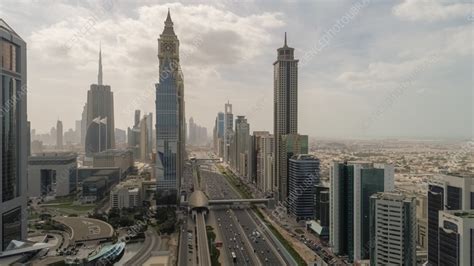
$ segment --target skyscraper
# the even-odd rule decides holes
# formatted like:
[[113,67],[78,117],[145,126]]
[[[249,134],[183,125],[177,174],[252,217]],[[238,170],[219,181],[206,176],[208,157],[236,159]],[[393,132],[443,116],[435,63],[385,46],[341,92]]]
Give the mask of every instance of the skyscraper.
[[188,140],[189,144],[196,144],[196,139],[197,135],[196,128],[197,125],[194,123],[194,119],[192,117],[189,119],[188,128],[189,126],[188,135],[189,133]]
[[455,266],[474,265],[474,210],[455,210],[447,211],[439,211],[439,218],[438,222],[439,226],[438,234],[439,240],[439,255],[437,258],[437,265],[450,265]]
[[446,210],[467,210],[474,209],[474,176],[457,176],[453,174],[451,175],[438,175],[434,177],[428,185],[428,260],[431,265],[438,265],[439,251],[439,242],[438,227],[439,211]]
[[[289,159],[295,155],[302,154],[308,154],[308,136],[306,135],[292,134],[280,135],[280,147],[279,151],[281,156],[280,165],[279,170],[280,168],[279,177],[280,181],[282,185],[279,190],[280,198],[285,202],[287,202],[288,194],[288,171]],[[277,180],[273,181],[277,183]]]
[[253,148],[252,157],[250,163],[254,163],[253,170],[253,178],[254,178],[258,188],[263,192],[271,192],[273,188],[272,178],[271,173],[272,173],[271,164],[269,160],[268,161],[268,156],[272,157],[274,141],[273,136],[267,131],[254,131],[252,144]]
[[387,165],[375,165],[369,162],[343,162],[345,163],[334,162],[331,167],[330,176],[331,183],[330,192],[330,244],[336,254],[343,255],[348,255],[350,262],[356,262],[360,260],[366,260],[369,256],[369,230],[370,196],[378,192],[384,192],[393,191],[394,187],[394,170],[393,166]]
[[58,120],[57,119],[56,134],[56,147],[58,150],[63,149],[63,126],[62,121]]
[[1,159],[2,163],[0,165],[2,182],[1,183],[2,199],[0,203],[0,241],[1,239],[0,251],[4,251],[5,249],[12,240],[24,240],[27,236],[27,199],[26,195],[27,183],[27,78],[27,66],[26,43],[5,21],[0,18],[0,57],[2,58],[0,67],[2,99],[1,139],[2,143],[0,147]]
[[315,186],[320,180],[320,160],[313,156],[306,154],[298,154],[289,159],[289,199],[288,197],[289,205],[289,213],[295,217],[297,221],[304,220],[314,219],[315,216],[314,211],[314,202]]
[[370,197],[370,255],[371,265],[416,265],[416,198],[396,192],[383,192],[375,194]]
[[275,158],[274,169],[275,180],[274,184],[278,193],[278,197],[280,201],[285,201],[287,197],[287,179],[281,174],[287,170],[283,162],[288,160],[287,154],[282,151],[282,136],[288,134],[297,134],[297,127],[298,119],[297,115],[298,109],[298,61],[294,57],[294,48],[288,47],[287,42],[286,33],[283,47],[277,49],[277,60],[273,63],[274,69],[274,127],[275,149],[274,154]]
[[223,145],[224,147],[223,152],[224,156],[223,157],[225,162],[229,162],[230,158],[230,156],[229,151],[231,142],[234,136],[233,125],[233,119],[232,106],[229,102],[225,104],[224,121],[224,141]]
[[183,76],[179,62],[179,41],[175,33],[169,10],[167,16],[164,29],[158,40],[159,74],[160,72],[159,83],[155,85],[156,89],[156,134],[157,156],[156,167],[157,189],[158,193],[175,193],[177,199],[177,191],[179,190],[185,153],[185,138],[186,134],[185,123],[184,83]]
[[235,121],[235,133],[234,138],[235,146],[235,150],[231,151],[235,153],[234,159],[233,166],[236,169],[240,176],[244,177],[248,177],[248,160],[250,145],[250,127],[245,116],[237,116],[237,119]]
[[115,137],[114,114],[114,106],[113,93],[110,86],[103,84],[102,61],[101,51],[100,49],[99,56],[98,84],[91,84],[87,97],[87,120],[86,124],[87,128],[86,132],[85,149],[86,154],[90,156],[95,153],[109,149],[115,149]]
[[81,125],[80,140],[81,146],[82,144],[84,148],[85,146],[85,142],[87,130],[87,112],[88,108],[87,107],[87,103],[85,103],[83,107],[83,109],[81,117]]

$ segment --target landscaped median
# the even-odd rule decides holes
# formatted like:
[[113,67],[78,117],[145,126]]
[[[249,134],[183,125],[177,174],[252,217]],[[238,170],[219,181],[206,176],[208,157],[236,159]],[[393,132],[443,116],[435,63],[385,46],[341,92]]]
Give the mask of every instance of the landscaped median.
[[[285,239],[275,227],[270,223],[256,206],[253,206],[252,208],[260,219],[266,224],[273,234],[280,242],[290,254],[297,263],[297,264],[303,266],[308,264],[305,261],[298,253],[293,247],[291,243]],[[251,194],[244,183],[228,169],[224,169],[224,167],[218,164],[217,166],[221,174],[223,174],[231,185],[235,188],[242,198],[252,198]]]
[[223,174],[231,185],[240,195],[243,199],[253,198],[253,197],[249,191],[244,183],[229,169],[224,169],[221,165],[217,165],[218,168],[221,174]]
[[280,233],[265,217],[257,207],[253,207],[253,209],[257,215],[267,226],[272,232],[273,234],[280,242],[290,254],[294,259],[297,263],[297,264],[303,266],[308,264],[305,261],[295,249],[294,249],[292,244],[283,237]]

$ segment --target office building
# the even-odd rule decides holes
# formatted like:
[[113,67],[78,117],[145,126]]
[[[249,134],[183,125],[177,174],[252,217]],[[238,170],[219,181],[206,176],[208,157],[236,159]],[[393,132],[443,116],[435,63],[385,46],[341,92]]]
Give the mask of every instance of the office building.
[[93,159],[93,168],[115,167],[119,167],[121,174],[122,179],[133,170],[134,164],[133,154],[131,150],[124,150],[113,149],[109,150],[94,154]]
[[116,185],[110,192],[110,204],[111,208],[116,208],[120,209],[125,208],[132,208],[141,207],[143,199],[142,190],[142,184],[141,180],[137,179],[130,179]]
[[254,131],[252,138],[253,139],[252,144],[252,157],[250,161],[253,169],[251,177],[252,181],[256,183],[258,188],[264,193],[271,192],[273,188],[272,177],[272,169],[271,158],[270,160],[267,158],[272,156],[274,147],[273,148],[274,142],[273,136],[267,131]]
[[278,193],[278,200],[285,201],[287,197],[287,186],[288,186],[286,174],[287,170],[287,162],[289,158],[284,151],[282,144],[282,136],[290,134],[297,134],[298,112],[298,61],[294,57],[294,48],[288,47],[287,42],[286,33],[283,47],[277,49],[277,60],[273,63],[274,69],[274,136],[275,140],[274,151],[274,171],[275,179],[274,184]]
[[292,156],[300,154],[308,154],[308,135],[290,134],[286,135],[280,135],[280,141],[279,146],[280,160],[279,175],[278,174],[279,180],[274,180],[274,184],[279,181],[280,183],[279,189],[276,193],[284,193],[278,197],[286,202],[287,202],[288,194],[288,167],[289,163],[288,161]]
[[223,112],[219,112],[216,118],[215,125],[215,130],[216,132],[214,138],[214,151],[219,157],[223,158],[224,150],[223,142],[225,129],[225,120],[224,118],[225,116]]
[[146,147],[148,159],[151,159],[151,155],[153,152],[153,144],[154,140],[153,129],[154,128],[153,121],[153,113],[149,112],[146,116],[147,140],[147,149]]
[[179,41],[175,33],[169,10],[168,12],[163,32],[158,40],[158,51],[160,80],[156,87],[156,165],[155,172],[157,180],[157,188],[158,194],[175,194],[177,200],[184,162],[185,150],[185,135],[186,137],[184,106],[184,86],[183,75],[179,63]]
[[448,175],[437,175],[428,183],[428,262],[432,265],[438,265],[439,250],[438,220],[439,216],[439,211],[446,210],[467,210],[474,209],[474,176],[464,176],[453,174]]
[[328,231],[329,229],[329,214],[330,216],[329,209],[329,184],[324,183],[320,182],[315,184],[314,205],[315,212],[314,218],[321,226],[327,228]]
[[27,66],[26,43],[4,20],[0,18],[0,54],[2,59],[0,63],[0,67],[2,98],[3,103],[2,107],[3,119],[1,120],[2,136],[2,143],[0,150],[2,161],[0,165],[2,183],[1,181],[2,200],[0,203],[0,238],[1,242],[0,251],[4,251],[12,240],[24,240],[27,236],[27,213],[26,209],[27,201],[27,93]]
[[80,138],[80,142],[83,147],[85,147],[85,142],[87,130],[87,113],[88,109],[87,104],[86,102],[83,107],[83,110],[81,116],[81,127]]
[[113,184],[118,184],[122,176],[121,168],[117,167],[80,167],[77,171],[77,181],[80,185],[86,179],[93,176],[101,176],[106,177],[108,182],[110,188]]
[[311,155],[305,154],[300,154],[298,155],[294,155],[289,161],[289,197],[288,199],[289,213],[296,218],[297,221],[314,219],[314,202],[315,186],[320,180],[320,160]]
[[105,197],[109,187],[109,183],[108,178],[107,176],[92,176],[87,178],[82,181],[82,202],[85,203],[91,203],[96,202],[101,200]]
[[420,252],[426,253],[425,256],[427,256],[428,242],[428,200],[427,195],[421,195],[417,194],[416,196],[417,208],[416,206],[417,226],[417,244],[420,248]]
[[114,114],[114,102],[113,93],[110,86],[103,84],[102,61],[101,50],[99,53],[99,63],[98,84],[92,84],[87,94],[87,114],[85,148],[86,155],[91,156],[95,153],[110,149],[115,149],[115,137]]
[[76,191],[77,181],[77,154],[66,152],[61,153],[47,153],[37,154],[29,157],[28,164],[28,197],[55,197],[66,196],[75,191]]
[[230,151],[229,153],[230,146],[234,136],[233,123],[233,119],[232,106],[229,102],[225,104],[224,121],[224,141],[223,139],[224,144],[223,151],[224,155],[223,157],[225,162],[229,162],[230,160]]
[[56,131],[56,149],[60,150],[63,149],[63,126],[62,121],[58,120],[57,122]]
[[121,144],[122,148],[123,146],[123,144],[127,143],[126,131],[122,129],[116,128],[115,131],[116,145]]
[[250,144],[250,126],[245,116],[237,116],[235,123],[235,132],[233,140],[234,142],[234,149],[230,151],[233,153],[233,158],[231,162],[231,165],[242,178],[248,178],[248,171]]
[[333,252],[339,255],[347,255],[350,262],[355,262],[368,259],[369,255],[369,230],[370,196],[378,192],[389,192],[394,190],[394,170],[393,166],[387,165],[379,165],[368,162],[334,162],[330,171],[330,245],[332,246]]
[[371,265],[399,265],[416,266],[416,198],[412,196],[408,196],[397,192],[384,192],[375,194],[370,197],[370,257]]
[[439,252],[437,259],[437,265],[463,266],[466,265],[474,265],[474,210],[447,210],[439,212],[439,228],[438,232],[439,244],[438,248]]

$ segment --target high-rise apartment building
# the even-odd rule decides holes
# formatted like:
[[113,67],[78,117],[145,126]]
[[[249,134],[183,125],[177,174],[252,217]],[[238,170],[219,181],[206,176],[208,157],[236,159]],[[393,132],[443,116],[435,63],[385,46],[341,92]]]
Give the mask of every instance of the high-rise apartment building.
[[86,132],[85,149],[86,155],[91,156],[95,153],[110,149],[115,149],[115,137],[114,114],[114,104],[113,93],[109,85],[104,85],[103,81],[102,62],[101,49],[99,55],[99,60],[98,83],[91,85],[87,95],[87,120],[86,124],[87,128]]
[[282,136],[289,134],[297,134],[298,112],[298,61],[294,57],[294,48],[287,46],[286,32],[285,35],[284,46],[277,50],[277,60],[273,63],[274,69],[274,136],[275,140],[274,163],[274,169],[275,180],[274,184],[278,193],[278,200],[285,201],[287,197],[287,180],[285,173],[287,170],[286,166],[288,159],[287,154],[283,151],[282,142]]
[[399,265],[416,266],[416,198],[412,196],[408,196],[397,192],[382,192],[370,196],[370,257],[371,265]]
[[320,161],[312,155],[304,154],[298,154],[289,159],[289,195],[288,199],[289,213],[295,217],[297,221],[314,219],[315,216],[314,211],[314,203],[315,185],[320,182]]
[[437,265],[448,265],[453,266],[474,265],[474,210],[453,210],[447,211],[440,211],[438,221],[439,227],[438,231],[439,245],[438,249],[439,253],[437,259]]
[[428,183],[428,262],[432,265],[438,265],[439,251],[439,244],[438,225],[439,211],[446,210],[467,210],[474,209],[474,176],[463,176],[452,174],[448,175],[437,175]]
[[63,149],[63,126],[62,121],[58,120],[57,122],[56,131],[56,149],[60,150]]
[[2,182],[1,183],[0,224],[0,251],[4,251],[12,240],[24,240],[27,236],[27,159],[27,64],[26,43],[5,21],[0,18],[0,55],[1,59],[0,66],[2,101],[1,140],[2,144],[0,147],[1,159],[2,163],[0,165]]
[[336,254],[348,256],[350,262],[355,262],[369,258],[369,229],[370,197],[377,192],[386,192],[393,191],[394,187],[394,168],[390,165],[379,165],[368,162],[334,162],[331,167],[330,178],[330,244]]
[[179,41],[175,33],[169,10],[167,16],[164,29],[158,40],[159,78],[159,84],[156,84],[156,149],[157,153],[156,160],[156,165],[157,191],[161,194],[176,194],[179,189],[184,164],[185,148],[185,138],[186,134],[185,123],[184,80],[179,61]]

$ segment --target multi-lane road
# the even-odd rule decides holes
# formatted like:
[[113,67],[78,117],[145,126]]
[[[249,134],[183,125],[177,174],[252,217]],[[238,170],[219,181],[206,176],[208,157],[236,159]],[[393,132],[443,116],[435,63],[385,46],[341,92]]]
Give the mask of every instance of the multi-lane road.
[[[261,226],[256,217],[252,212],[247,209],[237,209],[210,209],[215,215],[218,222],[218,228],[223,240],[223,247],[227,256],[226,260],[229,264],[242,265],[291,265],[280,254],[279,250],[273,242],[273,240]],[[201,171],[201,177],[204,181],[206,194],[212,199],[235,199],[240,197],[227,181],[225,177],[216,171]],[[233,251],[236,255],[237,261],[233,263],[231,255]]]

